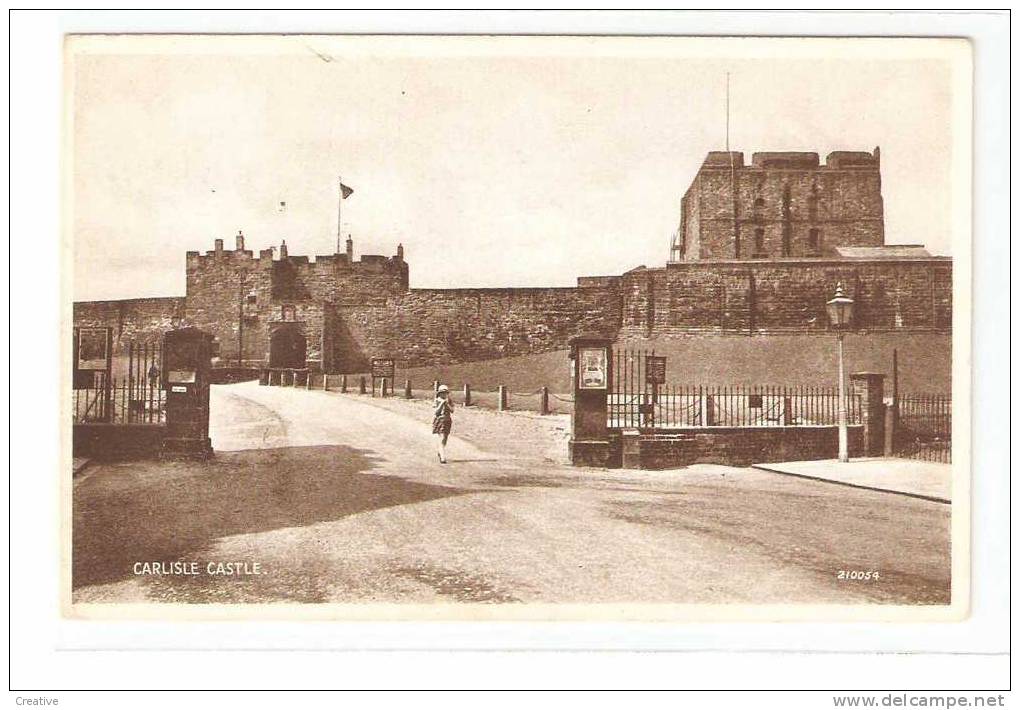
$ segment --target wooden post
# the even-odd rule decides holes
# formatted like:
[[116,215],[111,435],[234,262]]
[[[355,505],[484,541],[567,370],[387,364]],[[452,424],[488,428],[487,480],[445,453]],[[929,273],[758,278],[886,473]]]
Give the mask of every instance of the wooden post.
[[542,415],[549,415],[549,392],[547,386],[543,386],[541,390],[540,413]]
[[508,405],[507,390],[505,385],[498,385],[498,411],[505,411],[508,409]]
[[405,384],[405,399],[412,399],[412,387],[410,379],[406,379]]
[[323,372],[323,382],[322,387],[323,391],[328,391],[328,380],[329,374],[325,372]]
[[[365,376],[361,375],[360,378],[359,393],[363,395],[366,393],[366,383]],[[374,395],[374,382],[373,384],[373,397]]]
[[471,386],[466,382],[463,386],[463,407],[471,406]]
[[347,374],[341,374],[341,393],[347,393]]
[[311,389],[312,387],[312,372],[310,371],[306,373],[306,389]]

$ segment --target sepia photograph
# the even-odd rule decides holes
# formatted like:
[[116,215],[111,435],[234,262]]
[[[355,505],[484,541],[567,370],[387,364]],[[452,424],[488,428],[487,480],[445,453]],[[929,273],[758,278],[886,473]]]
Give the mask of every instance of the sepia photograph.
[[960,620],[970,602],[971,45],[966,39],[521,36],[77,35],[64,39],[62,412],[63,615],[74,618],[291,618],[402,620]]

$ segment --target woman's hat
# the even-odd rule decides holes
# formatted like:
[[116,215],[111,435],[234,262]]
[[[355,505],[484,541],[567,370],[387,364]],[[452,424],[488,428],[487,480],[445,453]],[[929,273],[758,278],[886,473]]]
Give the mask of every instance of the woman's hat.
[[444,385],[439,385],[438,390],[437,388],[437,393],[442,392],[449,392],[449,390],[448,386]]

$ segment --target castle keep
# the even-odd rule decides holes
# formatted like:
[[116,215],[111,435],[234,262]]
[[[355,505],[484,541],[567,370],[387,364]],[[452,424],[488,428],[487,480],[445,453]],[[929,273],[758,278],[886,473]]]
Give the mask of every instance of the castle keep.
[[817,153],[787,152],[761,152],[753,154],[750,166],[745,164],[742,152],[710,152],[682,200],[680,226],[671,251],[671,261],[839,256],[838,247],[884,247],[884,227],[879,148],[872,153],[840,151],[830,153],[822,165]]
[[285,242],[276,249],[248,250],[240,233],[230,251],[217,239],[213,251],[187,251],[185,297],[74,303],[75,326],[110,325],[121,340],[154,335],[181,325],[196,326],[216,336],[220,365],[303,367],[330,372],[364,372],[371,357],[395,357],[400,367],[490,359],[562,349],[575,334],[596,332],[617,340],[726,334],[823,333],[829,328],[824,306],[839,281],[857,302],[854,327],[861,332],[947,332],[951,329],[952,259],[932,256],[920,246],[885,246],[878,148],[873,152],[833,152],[821,163],[817,153],[755,153],[747,166],[742,153],[710,152],[680,203],[680,224],[665,265],[606,276],[581,276],[574,288],[472,289],[411,289],[402,245],[391,256],[363,255],[356,260],[351,239],[344,253],[310,257],[290,255]]

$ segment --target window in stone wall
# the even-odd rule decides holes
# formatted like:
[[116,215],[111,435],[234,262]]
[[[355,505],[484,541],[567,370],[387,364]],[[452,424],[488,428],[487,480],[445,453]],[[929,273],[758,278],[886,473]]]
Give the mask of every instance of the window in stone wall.
[[764,243],[765,230],[762,228],[757,228],[754,233],[755,255],[764,255],[765,248]]
[[759,197],[754,200],[753,207],[753,218],[760,221],[763,217],[765,202],[763,198]]
[[283,305],[281,308],[281,320],[288,322],[292,322],[296,320],[296,311],[295,306],[291,305]]
[[808,235],[808,244],[811,251],[818,252],[820,248],[821,236],[821,230],[817,228],[810,228]]
[[254,305],[257,303],[257,295],[254,293],[249,293],[246,298],[246,302],[249,304]]

